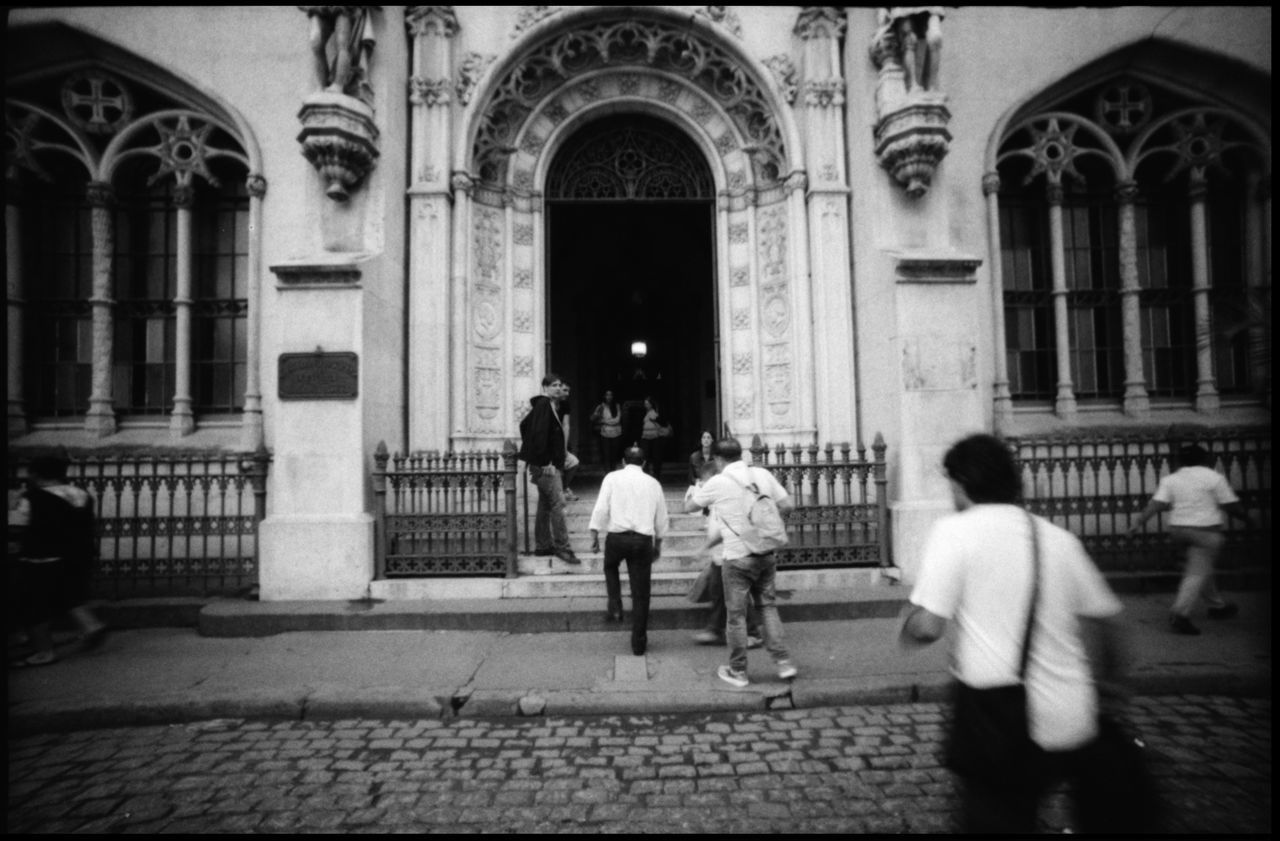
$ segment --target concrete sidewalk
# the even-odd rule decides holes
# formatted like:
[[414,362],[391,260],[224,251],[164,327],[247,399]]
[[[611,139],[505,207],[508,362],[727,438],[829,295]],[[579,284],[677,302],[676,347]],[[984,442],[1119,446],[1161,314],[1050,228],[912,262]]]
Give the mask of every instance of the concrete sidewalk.
[[[897,646],[897,618],[862,614],[858,617],[789,622],[784,630],[801,675],[790,683],[777,680],[765,651],[750,652],[750,687],[735,690],[718,680],[714,669],[728,658],[723,647],[695,645],[687,628],[651,630],[648,655],[631,656],[627,629],[518,633],[496,630],[296,630],[259,637],[209,637],[187,627],[114,631],[97,651],[81,652],[70,639],[60,648],[61,660],[52,666],[9,670],[9,732],[152,724],[222,718],[326,719],[337,718],[384,719],[693,712],[907,702],[942,698],[948,681],[946,644],[908,653]],[[1123,595],[1136,693],[1271,694],[1271,598],[1269,590],[1229,594],[1241,611],[1233,620],[1199,619],[1201,637],[1174,636],[1167,628],[1168,594]]]

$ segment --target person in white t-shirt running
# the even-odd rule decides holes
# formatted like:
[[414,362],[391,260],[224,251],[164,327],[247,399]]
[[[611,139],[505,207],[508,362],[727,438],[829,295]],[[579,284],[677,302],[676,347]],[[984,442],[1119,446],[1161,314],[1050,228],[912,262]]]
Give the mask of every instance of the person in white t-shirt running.
[[1209,452],[1197,445],[1186,445],[1179,450],[1180,468],[1161,479],[1152,499],[1127,531],[1130,536],[1136,534],[1148,520],[1163,512],[1169,512],[1169,532],[1174,541],[1186,550],[1186,566],[1170,616],[1171,629],[1178,634],[1197,635],[1201,632],[1189,619],[1200,598],[1207,602],[1209,618],[1224,619],[1237,615],[1238,608],[1221,597],[1214,580],[1214,567],[1225,542],[1223,531],[1223,512],[1247,522],[1252,520],[1225,478],[1209,466]]

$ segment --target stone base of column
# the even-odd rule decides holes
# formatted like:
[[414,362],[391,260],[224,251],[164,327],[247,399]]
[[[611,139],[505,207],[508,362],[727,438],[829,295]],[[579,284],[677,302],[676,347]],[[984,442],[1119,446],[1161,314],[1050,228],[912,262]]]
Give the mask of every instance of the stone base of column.
[[1150,401],[1145,388],[1141,385],[1128,385],[1126,389],[1123,400],[1123,411],[1126,416],[1137,418],[1144,418],[1150,415]]
[[1201,390],[1197,395],[1195,399],[1195,411],[1202,413],[1216,413],[1220,408],[1220,399],[1216,390]]
[[180,438],[192,434],[195,430],[195,423],[189,400],[184,401],[175,401],[175,408],[171,414],[170,425],[170,433],[172,438]]
[[86,432],[99,437],[105,437],[116,433],[118,428],[112,404],[91,401],[91,406],[86,416],[84,428]]
[[1055,414],[1059,417],[1065,419],[1074,419],[1078,413],[1078,405],[1074,395],[1068,392],[1067,394],[1059,393],[1055,401]]

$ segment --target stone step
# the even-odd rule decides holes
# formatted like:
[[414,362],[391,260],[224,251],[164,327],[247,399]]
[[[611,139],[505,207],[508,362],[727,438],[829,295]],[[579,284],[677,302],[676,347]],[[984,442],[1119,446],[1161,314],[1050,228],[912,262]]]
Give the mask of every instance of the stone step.
[[[603,573],[603,552],[578,551],[575,547],[575,553],[580,561],[581,565],[569,565],[552,556],[519,555],[517,568],[520,575],[576,574]],[[674,551],[668,553],[664,542],[664,551],[654,567],[654,572],[699,572],[707,562],[707,558],[693,551]],[[589,547],[589,539],[584,545]],[[576,547],[577,541],[571,541]]]

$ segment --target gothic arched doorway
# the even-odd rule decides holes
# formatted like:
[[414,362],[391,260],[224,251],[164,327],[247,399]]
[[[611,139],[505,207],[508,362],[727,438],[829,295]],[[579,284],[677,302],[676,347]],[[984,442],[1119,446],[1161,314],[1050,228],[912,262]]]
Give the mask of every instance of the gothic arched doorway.
[[[572,408],[578,448],[588,466],[602,462],[588,416],[607,389],[624,403],[624,437],[628,441],[639,437],[643,398],[655,397],[676,431],[665,447],[673,470],[696,445],[700,430],[720,428],[713,222],[715,212],[713,179],[708,163],[692,141],[668,122],[640,113],[607,116],[581,127],[558,151],[549,169],[546,194],[548,218],[547,360],[573,387]],[[632,351],[635,342],[645,343],[643,357]]]

